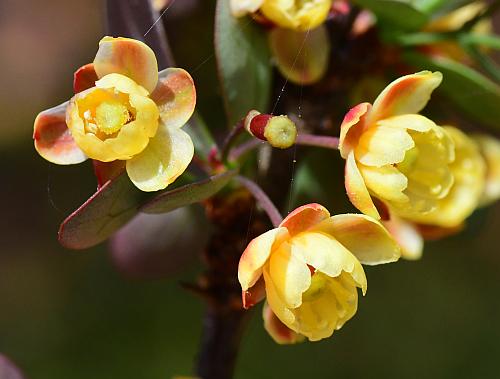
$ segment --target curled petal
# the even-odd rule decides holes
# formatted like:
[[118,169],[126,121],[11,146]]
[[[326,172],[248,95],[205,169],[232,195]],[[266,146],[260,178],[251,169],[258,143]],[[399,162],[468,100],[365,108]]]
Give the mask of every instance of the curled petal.
[[404,159],[406,151],[414,147],[415,144],[409,133],[404,128],[398,127],[388,127],[384,125],[378,125],[365,131],[361,136],[355,150],[355,154],[357,161],[365,165],[379,167],[386,165],[402,162]]
[[265,299],[265,285],[264,281],[261,276],[260,279],[251,287],[247,290],[242,292],[242,303],[244,309],[248,309]]
[[287,228],[290,235],[294,235],[298,233],[302,232],[310,228],[319,222],[331,216],[326,208],[319,204],[315,203],[311,203],[300,207],[296,209],[287,216],[282,222],[280,226]]
[[402,192],[408,187],[408,179],[398,169],[391,165],[387,165],[382,167],[374,167],[359,165],[359,169],[366,185],[375,196],[390,202],[407,203],[410,199]]
[[74,73],[73,87],[75,94],[83,91],[95,86],[95,82],[99,79],[95,71],[93,63],[85,65],[81,67]]
[[318,227],[330,219],[327,219],[314,227],[314,231],[309,231],[299,234],[292,239],[292,250],[298,256],[302,257],[305,262],[317,270],[331,277],[336,277],[340,275],[342,271],[349,272],[353,272],[357,260],[350,251],[346,249],[343,245],[330,234],[322,232]]
[[417,260],[421,258],[423,252],[424,242],[423,238],[417,227],[413,224],[402,219],[393,214],[391,214],[390,220],[383,221],[383,224],[399,245],[401,249],[401,257],[408,260]]
[[311,273],[309,268],[300,255],[296,254],[296,251],[287,243],[282,243],[280,247],[271,254],[269,258],[269,268],[270,280],[272,281],[277,293],[280,298],[288,308],[296,308],[302,304],[302,294],[308,289],[311,284]]
[[400,256],[400,249],[395,241],[381,223],[370,217],[365,215],[355,214],[344,214],[333,216],[317,225],[315,230],[331,235],[358,259],[361,263],[369,265],[375,265],[397,261]]
[[238,278],[243,291],[246,291],[253,286],[262,275],[262,268],[268,259],[273,249],[278,247],[289,235],[286,228],[278,227],[267,232],[253,239],[249,244],[243,253],[240,259],[238,269]]
[[369,125],[378,121],[393,116],[405,114],[415,114],[424,108],[430,98],[431,94],[440,84],[442,80],[442,74],[438,72],[423,71],[418,73],[404,76],[394,81],[385,88],[375,101],[369,118]]
[[353,205],[363,213],[377,219],[381,218],[380,217],[379,213],[372,200],[362,176],[357,166],[354,156],[354,152],[351,152],[347,157],[345,169],[345,185],[348,197]]
[[87,156],[83,152],[78,146],[72,136],[70,131],[67,126],[66,121],[66,109],[69,103],[67,102],[60,105],[42,112],[36,117],[34,124],[34,132],[33,136],[35,147],[39,154],[44,158],[52,163],[64,165],[80,163],[86,160]]
[[107,36],[102,39],[99,43],[99,48],[93,63],[98,77],[101,78],[112,73],[116,73],[124,75],[130,78],[150,92],[155,89],[158,79],[158,64],[154,53],[151,48],[142,42],[137,40],[126,38],[115,38]]
[[341,125],[339,144],[339,150],[342,157],[346,160],[348,155],[356,145],[366,125],[366,118],[371,108],[370,103],[361,103],[351,109],[345,116]]
[[136,186],[143,191],[157,191],[165,188],[174,181],[185,171],[192,159],[194,152],[194,147],[190,136],[181,129],[170,128],[160,122],[156,135],[150,139],[146,148],[140,153],[126,162],[126,169],[129,177]]
[[194,111],[196,100],[196,92],[193,80],[188,72],[179,68],[168,68],[159,72],[159,80],[155,90],[151,93],[150,97],[158,106],[160,113],[160,117],[164,124],[172,128],[181,128],[189,119]]
[[286,326],[274,313],[270,307],[267,302],[264,304],[263,311],[264,327],[265,329],[277,344],[293,344],[301,342],[305,340],[305,337],[297,333],[291,329]]

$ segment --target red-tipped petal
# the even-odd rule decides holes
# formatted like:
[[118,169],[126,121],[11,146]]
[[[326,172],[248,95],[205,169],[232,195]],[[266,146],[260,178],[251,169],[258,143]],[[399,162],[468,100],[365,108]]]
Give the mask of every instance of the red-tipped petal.
[[155,89],[151,94],[151,98],[158,106],[160,113],[160,117],[164,124],[172,128],[180,128],[187,122],[193,113],[196,103],[196,89],[192,78],[188,72],[180,68],[168,68],[159,72],[159,78],[158,83]]
[[349,110],[349,111],[345,116],[341,125],[339,144],[339,150],[343,158],[346,159],[348,155],[355,147],[364,129],[366,122],[366,118],[372,106],[368,103],[361,103]]
[[91,88],[95,86],[95,83],[98,79],[97,75],[95,71],[93,62],[80,67],[74,74],[73,87],[75,94]]
[[266,295],[265,288],[265,283],[262,277],[252,287],[245,291],[242,291],[242,298],[243,308],[248,309],[255,305],[264,299]]
[[42,112],[36,117],[34,125],[34,132],[33,136],[35,147],[38,152],[42,157],[51,162],[56,164],[65,165],[80,163],[88,158],[77,145],[70,132],[65,121],[66,117],[66,109],[68,102],[60,105]]
[[295,332],[289,328],[282,322],[279,319],[274,313],[266,302],[264,305],[263,310],[264,327],[266,330],[276,343],[281,344],[293,344],[304,341],[305,337]]
[[109,162],[104,162],[93,160],[94,172],[96,176],[98,184],[98,188],[101,188],[104,184],[120,175],[125,169],[125,161],[118,160]]
[[290,235],[294,235],[306,230],[312,227],[322,221],[330,217],[330,213],[326,208],[319,204],[315,203],[304,205],[298,208],[293,211],[284,219],[280,225],[282,227],[286,227]]

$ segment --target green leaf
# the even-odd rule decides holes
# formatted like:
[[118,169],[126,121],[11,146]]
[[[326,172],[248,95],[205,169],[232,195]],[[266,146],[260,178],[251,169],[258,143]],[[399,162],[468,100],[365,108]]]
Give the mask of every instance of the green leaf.
[[198,112],[195,112],[189,121],[187,126],[182,129],[190,135],[193,142],[195,149],[196,155],[200,157],[201,159],[205,159],[209,154],[211,150],[215,145],[213,137],[209,129],[201,117]]
[[410,3],[396,0],[354,0],[353,2],[372,11],[382,22],[390,24],[397,28],[410,31],[420,30],[428,21],[428,16]]
[[213,176],[201,181],[185,185],[176,189],[164,192],[155,197],[140,208],[140,211],[146,213],[166,213],[181,207],[204,200],[212,196],[222,189],[237,173],[237,170],[231,170],[218,175]]
[[64,220],[59,229],[59,242],[65,247],[73,249],[83,249],[91,247],[104,241],[117,230],[131,219],[137,212],[142,200],[145,195],[136,188],[129,179],[126,173],[122,174],[103,185],[98,191],[73,213]]
[[444,94],[468,115],[477,121],[497,129],[500,127],[498,120],[498,114],[500,107],[500,86],[473,69],[450,59],[441,57],[432,57],[412,52],[404,55],[405,60],[411,65],[420,69],[434,70],[441,71],[444,77],[443,82],[439,88],[438,86],[438,91]]
[[219,76],[223,94],[229,126],[232,126],[247,114],[249,110],[256,109],[262,112],[267,111],[271,88],[271,66],[269,49],[265,30],[248,17],[236,18],[231,15],[229,4],[229,0],[218,0],[215,21],[215,51]]

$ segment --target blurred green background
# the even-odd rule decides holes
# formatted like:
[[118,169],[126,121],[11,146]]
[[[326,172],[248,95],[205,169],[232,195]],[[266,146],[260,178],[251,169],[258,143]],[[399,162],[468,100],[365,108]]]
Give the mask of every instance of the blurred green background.
[[[38,112],[68,99],[72,92],[72,74],[80,65],[92,61],[104,29],[101,1],[70,2],[59,0],[34,1],[2,0],[0,4],[0,85],[1,216],[0,283],[0,350],[18,364],[29,379],[98,379],[121,378],[161,379],[191,374],[197,351],[203,310],[201,302],[180,287],[179,280],[193,281],[202,269],[201,264],[195,265],[173,278],[153,281],[130,280],[116,271],[105,244],[86,251],[70,251],[59,246],[56,236],[59,222],[94,192],[95,184],[90,163],[68,167],[55,166],[41,159],[34,150],[31,137],[33,120]],[[500,208],[499,204],[473,215],[465,232],[440,242],[428,243],[422,260],[368,268],[369,291],[366,298],[360,299],[358,314],[329,340],[286,347],[276,345],[263,329],[259,309],[255,313],[243,342],[235,377],[239,379],[270,378],[490,378],[499,377],[500,337],[500,252]],[[212,20],[213,2],[203,0],[200,8],[190,8],[196,1],[180,0],[184,7],[174,7],[165,15],[178,65],[192,71],[199,93],[199,109],[210,125],[224,125],[212,53]],[[326,165],[325,152],[317,152],[311,157],[318,160],[316,175],[329,176],[333,185],[342,194],[342,170],[340,158],[336,158],[334,170]],[[328,205],[332,213],[344,210],[335,200]]]

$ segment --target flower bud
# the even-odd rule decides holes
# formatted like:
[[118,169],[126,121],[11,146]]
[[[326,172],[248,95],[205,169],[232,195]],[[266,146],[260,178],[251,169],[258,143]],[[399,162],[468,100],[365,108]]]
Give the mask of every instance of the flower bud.
[[245,129],[253,136],[261,140],[266,141],[272,146],[276,148],[285,149],[294,145],[297,135],[297,131],[294,122],[284,115],[279,116],[275,116],[268,114],[262,114],[255,110],[251,110],[247,115],[244,122]]

